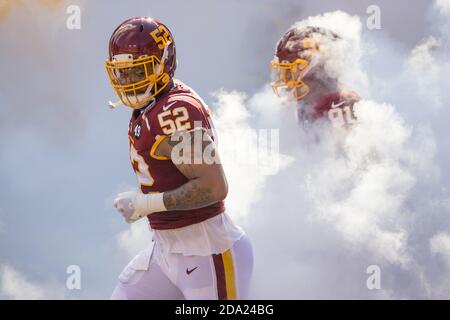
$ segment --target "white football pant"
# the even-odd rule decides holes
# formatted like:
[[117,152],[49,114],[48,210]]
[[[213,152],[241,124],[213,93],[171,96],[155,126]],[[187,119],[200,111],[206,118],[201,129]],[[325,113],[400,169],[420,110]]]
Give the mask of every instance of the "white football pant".
[[206,256],[188,256],[178,253],[162,254],[157,245],[141,252],[128,264],[119,276],[119,281],[110,299],[200,299],[247,299],[253,267],[253,257],[251,244],[245,233],[232,247],[221,254],[214,254]]

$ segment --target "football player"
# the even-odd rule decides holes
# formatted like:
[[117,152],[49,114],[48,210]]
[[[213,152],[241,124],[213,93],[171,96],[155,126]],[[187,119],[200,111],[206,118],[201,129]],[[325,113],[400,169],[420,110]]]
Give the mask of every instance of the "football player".
[[[118,95],[122,104],[132,109],[128,132],[130,159],[139,184],[139,191],[132,190],[118,194],[113,204],[129,223],[144,217],[148,218],[150,226],[154,231],[152,244],[133,259],[119,276],[119,281],[112,295],[112,299],[234,299],[246,298],[249,286],[253,262],[251,245],[244,231],[232,221],[225,211],[224,202],[228,190],[227,183],[220,161],[180,161],[180,150],[192,160],[185,148],[179,148],[181,144],[189,142],[188,147],[200,148],[200,152],[194,150],[193,155],[213,154],[217,160],[216,144],[210,131],[213,127],[208,107],[192,89],[174,77],[177,64],[174,38],[167,26],[158,20],[147,17],[134,17],[123,22],[114,30],[109,43],[109,56],[105,64],[112,86]],[[200,134],[200,145],[194,143]]]
[[274,81],[271,86],[276,94],[288,93],[289,97],[298,103],[297,114],[298,120],[306,129],[318,120],[330,121],[335,127],[350,127],[356,120],[353,110],[353,105],[360,99],[355,93],[345,90],[337,78],[329,74],[325,66],[330,53],[323,54],[325,50],[333,50],[333,44],[342,40],[339,36],[333,32],[324,28],[310,26],[304,27],[298,27],[294,25],[283,35],[276,45],[275,56],[269,65],[274,71]]

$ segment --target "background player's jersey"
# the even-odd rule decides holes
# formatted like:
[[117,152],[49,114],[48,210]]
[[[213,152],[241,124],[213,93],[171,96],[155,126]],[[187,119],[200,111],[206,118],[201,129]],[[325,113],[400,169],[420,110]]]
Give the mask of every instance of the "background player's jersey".
[[[180,81],[174,80],[173,86],[156,100],[153,105],[144,110],[134,110],[129,125],[128,135],[130,144],[130,159],[143,193],[162,192],[175,189],[186,183],[188,179],[179,171],[169,158],[160,157],[155,154],[155,150],[165,137],[171,135],[177,131],[191,130],[198,126],[208,129],[213,128],[208,108],[196,93]],[[152,229],[175,229],[198,223],[224,212],[224,203],[221,201],[206,207],[190,210],[168,211],[160,213],[154,213],[148,216]]]
[[351,126],[356,120],[353,109],[353,105],[360,99],[355,93],[349,92],[335,92],[321,97],[314,105],[306,105],[302,104],[297,110],[298,121],[306,128],[317,120],[323,119],[327,119],[335,126],[342,127]]

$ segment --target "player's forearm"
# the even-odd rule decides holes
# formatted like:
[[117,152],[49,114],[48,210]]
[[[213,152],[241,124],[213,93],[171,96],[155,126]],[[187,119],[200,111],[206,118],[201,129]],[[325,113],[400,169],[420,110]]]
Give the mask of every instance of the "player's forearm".
[[155,212],[162,212],[170,210],[187,210],[200,208],[208,206],[222,200],[226,197],[228,189],[226,179],[220,170],[213,180],[210,175],[191,179],[188,182],[176,189],[160,193],[155,193],[143,194],[142,192],[132,191],[120,193],[114,201],[114,205],[117,209],[124,217],[126,221],[130,223]]
[[200,178],[189,180],[188,182],[174,190],[164,192],[163,197],[164,204],[167,210],[187,210],[205,207],[225,199],[228,190],[226,179],[220,179],[220,181],[212,181],[209,179]]

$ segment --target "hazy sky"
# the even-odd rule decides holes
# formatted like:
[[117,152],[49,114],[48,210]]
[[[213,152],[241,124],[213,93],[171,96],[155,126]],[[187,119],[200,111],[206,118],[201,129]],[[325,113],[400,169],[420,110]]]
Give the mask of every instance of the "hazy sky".
[[[127,144],[128,109],[122,108],[112,111],[105,105],[108,100],[117,100],[105,74],[104,65],[109,37],[116,26],[130,16],[147,15],[161,19],[169,26],[175,38],[179,63],[176,76],[191,86],[209,102],[213,100],[211,93],[221,89],[244,91],[251,95],[268,83],[270,75],[268,67],[276,41],[289,26],[299,20],[328,11],[341,10],[360,17],[363,24],[363,34],[370,33],[371,37],[389,39],[394,52],[409,52],[425,36],[436,30],[430,25],[430,0],[369,1],[353,0],[332,1],[304,0],[218,1],[196,0],[152,1],[138,0],[116,1],[99,0],[43,1],[6,1],[0,1],[0,148],[0,267],[7,266],[19,272],[15,276],[26,279],[24,290],[37,290],[36,297],[107,298],[115,284],[117,275],[128,261],[128,255],[117,246],[116,235],[129,227],[113,209],[111,203],[115,194],[135,185],[135,178],[129,163]],[[82,272],[82,291],[65,290],[66,266],[80,265]],[[368,4],[381,7],[381,30],[368,31],[365,27]],[[81,6],[81,30],[66,29],[66,8],[72,4]],[[10,290],[0,286],[0,297],[14,297]],[[43,294],[33,283],[44,287]]]

